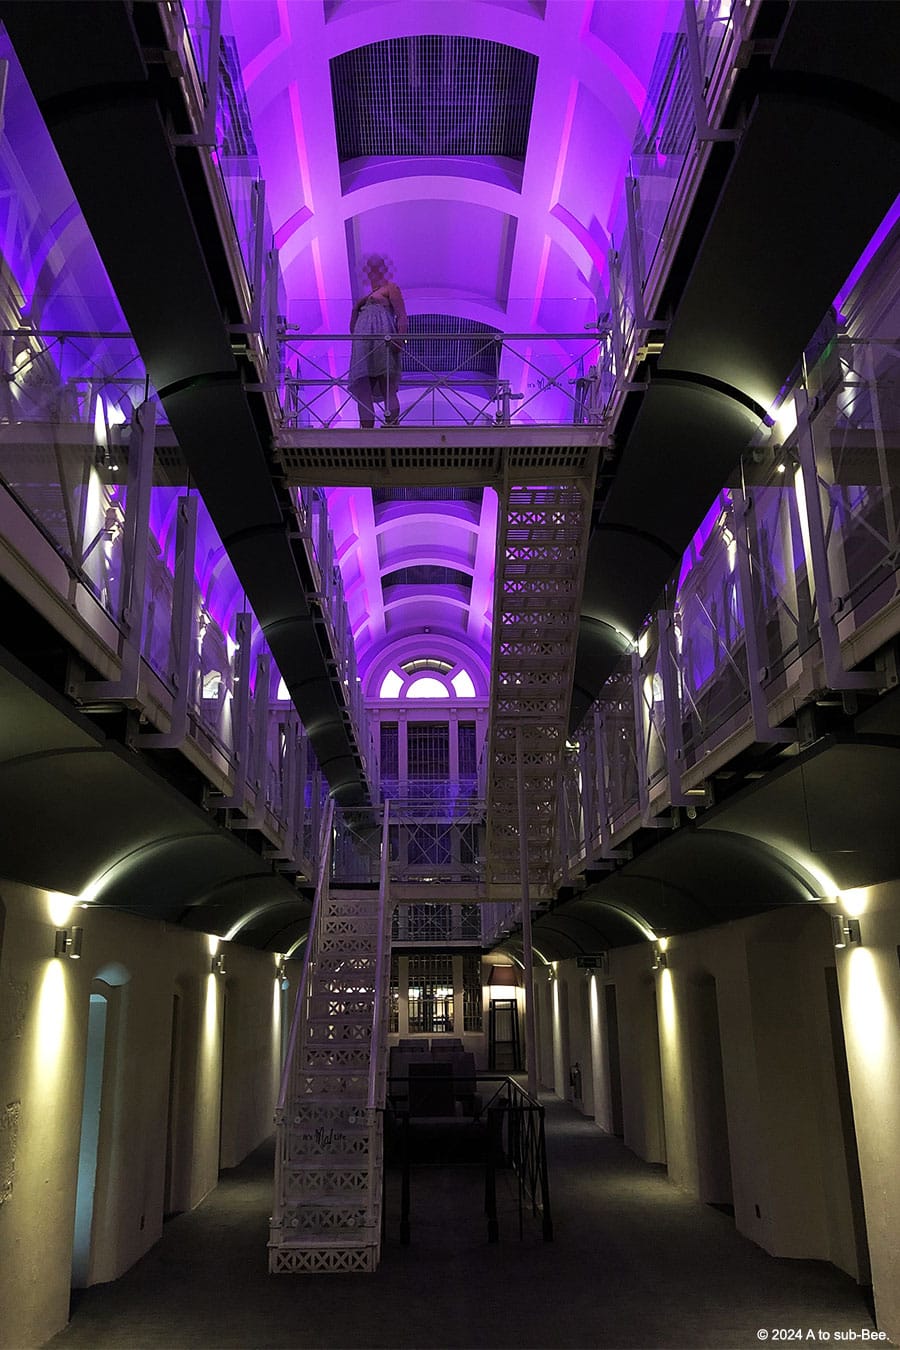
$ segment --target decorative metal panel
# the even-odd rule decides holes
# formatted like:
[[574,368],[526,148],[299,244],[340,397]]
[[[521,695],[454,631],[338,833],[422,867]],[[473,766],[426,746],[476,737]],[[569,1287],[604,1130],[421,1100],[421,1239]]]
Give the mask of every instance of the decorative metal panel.
[[362,157],[411,156],[498,156],[523,162],[526,154],[538,60],[533,54],[499,43],[454,35],[418,35],[373,43],[339,55],[330,62],[338,153],[341,162]]
[[402,358],[402,367],[405,374],[412,375],[423,372],[481,374],[494,381],[498,375],[502,336],[496,329],[479,321],[443,314],[426,313],[409,315],[409,326]]
[[382,586],[385,590],[393,586],[421,586],[454,585],[470,590],[472,586],[472,578],[471,574],[447,566],[432,564],[419,564],[393,570],[382,577]]

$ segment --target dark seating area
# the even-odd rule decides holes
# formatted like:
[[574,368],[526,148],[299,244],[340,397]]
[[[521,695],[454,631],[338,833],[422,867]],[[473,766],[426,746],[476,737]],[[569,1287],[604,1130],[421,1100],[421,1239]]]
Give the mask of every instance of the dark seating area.
[[481,1099],[477,1091],[477,1080],[474,1053],[463,1050],[461,1040],[455,1038],[434,1039],[430,1045],[424,1040],[413,1042],[406,1040],[391,1048],[389,1066],[389,1097],[394,1110],[415,1118],[424,1117],[465,1118],[477,1121],[481,1113]]

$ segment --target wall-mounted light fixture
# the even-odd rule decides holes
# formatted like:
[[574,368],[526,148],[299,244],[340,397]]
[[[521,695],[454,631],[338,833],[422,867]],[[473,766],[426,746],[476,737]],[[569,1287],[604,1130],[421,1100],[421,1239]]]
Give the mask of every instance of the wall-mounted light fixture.
[[285,992],[289,987],[290,983],[286,973],[286,959],[283,955],[278,962],[276,970],[276,978],[279,982],[281,989]]
[[666,949],[662,942],[658,941],[653,943],[651,968],[655,970],[667,968],[668,964],[668,958]]
[[211,956],[211,974],[223,976],[226,974],[225,956],[224,952],[220,952]]
[[837,950],[848,946],[861,944],[860,923],[858,919],[847,917],[841,914],[835,914],[831,916],[832,922],[834,946]]
[[55,946],[54,953],[55,957],[66,957],[72,959],[80,959],[82,952],[83,929],[79,926],[75,926],[70,929],[59,928],[55,931]]
[[609,974],[609,957],[607,951],[602,951],[594,955],[581,955],[576,957],[576,967],[589,972],[594,972],[598,971],[604,974]]
[[514,990],[518,984],[517,973],[514,966],[498,965],[493,965],[488,981],[491,999],[514,997]]

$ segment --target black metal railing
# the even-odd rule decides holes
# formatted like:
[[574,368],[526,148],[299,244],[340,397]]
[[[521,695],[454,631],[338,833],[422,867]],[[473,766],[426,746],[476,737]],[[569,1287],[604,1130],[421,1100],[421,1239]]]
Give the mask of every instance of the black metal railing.
[[497,1089],[486,1107],[491,1145],[488,1150],[486,1181],[486,1206],[488,1213],[489,1241],[499,1241],[499,1225],[496,1202],[496,1174],[499,1167],[509,1167],[517,1177],[519,1236],[524,1237],[525,1212],[528,1207],[534,1220],[540,1219],[543,1241],[553,1241],[553,1230],[546,1148],[544,1107],[513,1078],[506,1077],[499,1080]]
[[405,1245],[411,1241],[411,1172],[413,1157],[424,1158],[431,1162],[448,1162],[460,1157],[471,1163],[477,1157],[484,1167],[484,1212],[489,1243],[499,1242],[498,1173],[512,1171],[517,1183],[517,1210],[520,1241],[524,1236],[527,1213],[540,1222],[543,1241],[553,1241],[553,1232],[543,1106],[511,1077],[493,1074],[461,1079],[439,1072],[415,1084],[418,1107],[406,1075],[389,1077],[388,1095],[398,1136],[401,1183],[400,1241]]

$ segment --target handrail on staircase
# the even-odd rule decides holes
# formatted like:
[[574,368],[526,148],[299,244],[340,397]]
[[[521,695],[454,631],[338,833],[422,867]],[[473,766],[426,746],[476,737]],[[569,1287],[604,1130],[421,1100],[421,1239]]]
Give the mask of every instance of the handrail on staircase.
[[387,1019],[390,1000],[390,960],[392,912],[389,897],[390,882],[389,853],[389,823],[390,801],[385,799],[383,809],[383,816],[379,884],[379,917],[375,973],[368,1101],[369,1108],[384,1108],[386,1096],[386,1064]]
[[305,1022],[305,1009],[314,947],[317,943],[318,919],[323,893],[329,882],[333,833],[334,800],[329,797],[322,825],[319,843],[317,882],[309,926],[301,979],[294,1007],[287,1053],[285,1059],[276,1111],[283,1113],[302,1028]]

